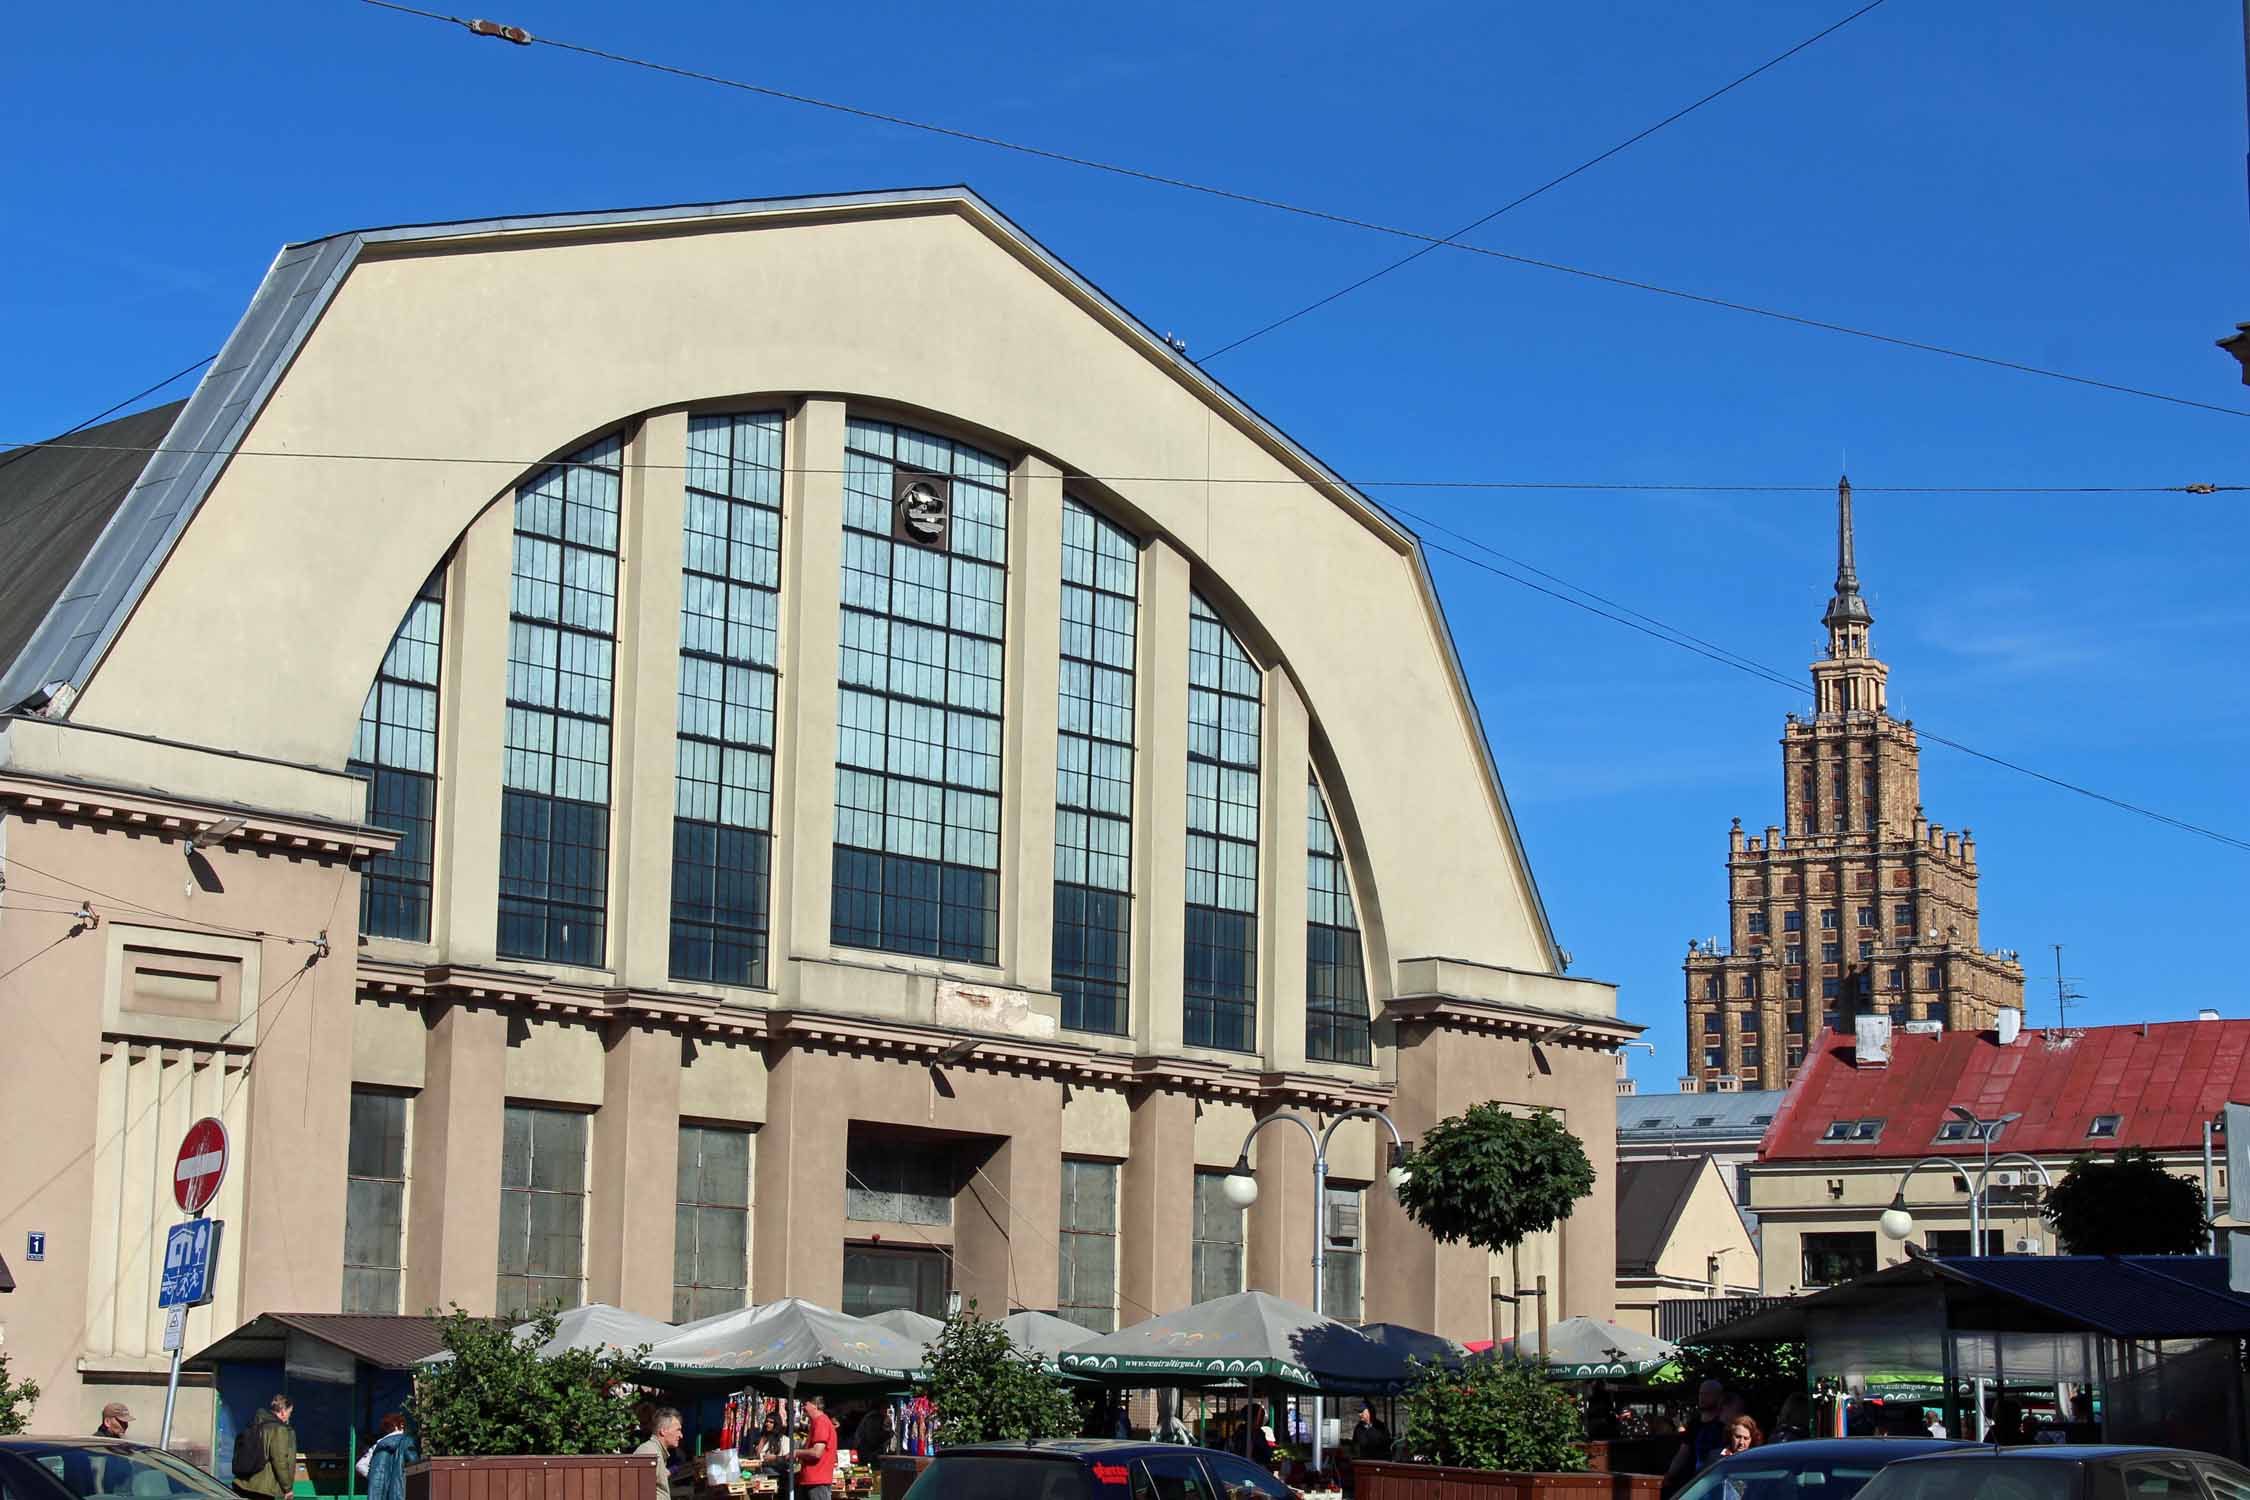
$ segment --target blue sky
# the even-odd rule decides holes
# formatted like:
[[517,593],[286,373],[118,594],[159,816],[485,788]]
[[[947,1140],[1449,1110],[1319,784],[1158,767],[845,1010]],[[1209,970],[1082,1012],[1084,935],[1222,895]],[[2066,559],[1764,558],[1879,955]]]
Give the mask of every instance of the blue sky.
[[[1873,486],[2154,485],[2250,481],[2250,421],[2041,380],[1445,251],[1212,364],[1212,371],[1347,476],[1829,485],[1844,461],[1861,487],[1860,561],[1897,712],[1948,736],[2197,822],[2250,836],[2250,701],[2240,679],[2250,545],[2238,495],[1879,495]],[[281,243],[378,223],[965,181],[1193,355],[1220,345],[1410,249],[1383,237],[531,47],[523,50],[343,0],[32,9],[12,18],[0,290],[11,355],[0,375],[0,439],[46,436],[217,347]],[[2233,363],[2210,342],[2250,315],[2241,16],[2225,4],[2115,7],[2086,0],[1890,1],[1818,46],[1473,236],[1504,249],[2250,410]],[[793,7],[479,0],[531,31],[1442,234],[1585,159],[1857,7],[1835,3]],[[1646,1086],[1679,1070],[1684,942],[1723,928],[1725,828],[1778,820],[1781,715],[1800,700],[1440,556],[1433,562],[1553,919],[1580,972],[1612,979],[1660,1053],[1633,1061]],[[2236,946],[2250,857],[1934,747],[1923,758],[1929,815],[1980,839],[1985,942],[2026,952],[2035,1023],[2052,1017],[2049,944],[2062,941],[2092,1022],[2250,1012]],[[1816,654],[1833,555],[1827,495],[1376,491],[1419,513],[1756,659],[1795,670]]]

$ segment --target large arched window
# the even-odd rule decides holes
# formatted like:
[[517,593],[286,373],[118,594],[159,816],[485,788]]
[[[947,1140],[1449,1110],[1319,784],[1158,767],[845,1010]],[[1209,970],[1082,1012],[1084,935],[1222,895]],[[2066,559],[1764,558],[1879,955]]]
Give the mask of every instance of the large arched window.
[[[855,418],[847,426],[840,619],[839,706],[831,936],[835,944],[992,964],[998,960],[1002,721],[1007,530],[1007,467],[1000,459],[962,444],[891,424]],[[950,510],[932,538],[894,541],[894,485],[901,473],[918,471],[950,480]]]
[[594,443],[517,489],[507,682],[498,952],[502,955],[600,967],[605,954],[619,517],[622,440],[613,436]]
[[762,987],[767,983],[770,845],[780,571],[782,416],[764,413],[691,417],[683,521],[683,560],[670,959],[673,978]]
[[1199,594],[1193,594],[1190,613],[1184,1039],[1188,1044],[1246,1052],[1256,1050],[1258,868],[1261,678],[1246,651]]
[[1061,1024],[1068,1029],[1117,1034],[1127,1030],[1130,941],[1135,661],[1139,555],[1135,539],[1076,500],[1065,497],[1062,518],[1062,579],[1052,978],[1061,1000]]
[[1307,983],[1306,1056],[1312,1060],[1364,1064],[1371,1062],[1371,1042],[1361,934],[1346,864],[1318,780],[1308,772]]
[[366,697],[347,771],[368,781],[367,821],[401,836],[393,852],[369,858],[362,867],[360,930],[363,934],[426,942],[430,939],[439,683],[444,605],[444,565],[429,576],[396,630]]

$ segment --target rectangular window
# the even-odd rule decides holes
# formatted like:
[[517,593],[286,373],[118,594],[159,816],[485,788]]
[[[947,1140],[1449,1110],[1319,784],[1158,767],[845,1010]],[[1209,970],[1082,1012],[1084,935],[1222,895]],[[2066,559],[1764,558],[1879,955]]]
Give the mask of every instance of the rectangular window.
[[1802,1237],[1802,1286],[1807,1288],[1836,1286],[1872,1273],[1876,1268],[1876,1236],[1871,1232],[1808,1233]]
[[1367,1065],[1373,1060],[1361,936],[1347,868],[1319,783],[1308,772],[1307,991],[1306,1056],[1313,1060]]
[[1062,1162],[1058,1302],[1059,1315],[1096,1333],[1114,1332],[1117,1318],[1118,1167],[1115,1163],[1069,1159]]
[[586,1178],[587,1116],[579,1112],[509,1105],[504,1110],[497,1314],[512,1319],[527,1316],[543,1304],[558,1303],[567,1310],[583,1302],[583,1255]]
[[1053,984],[1061,999],[1061,1024],[1068,1029],[1121,1035],[1128,1029],[1135,678],[1139,550],[1134,538],[1068,496],[1063,502],[1061,636],[1053,942]]
[[1796,910],[1784,912],[1784,931],[1792,933],[1803,931],[1803,912]]
[[1227,1174],[1222,1171],[1198,1169],[1194,1176],[1191,1300],[1198,1303],[1243,1291],[1244,1211],[1227,1201],[1223,1188]]
[[395,632],[364,703],[347,771],[369,783],[366,817],[371,824],[402,835],[392,852],[369,857],[362,866],[361,929],[366,935],[429,941],[434,844],[438,697],[445,583],[442,564],[426,581]]
[[950,1279],[946,1253],[933,1247],[847,1244],[844,1253],[842,1312],[851,1317],[866,1317],[901,1308],[939,1319],[946,1317]]
[[1364,1235],[1362,1189],[1330,1185],[1326,1190],[1324,1209],[1323,1286],[1323,1309],[1326,1315],[1348,1323],[1359,1323],[1362,1313]]
[[768,983],[768,914],[780,572],[782,416],[768,413],[689,418],[683,545],[669,973],[674,979],[762,987]]
[[847,1144],[845,1211],[846,1220],[927,1225],[951,1225],[953,1199],[959,1184],[953,1148],[942,1144],[883,1138],[856,1138]]
[[1760,911],[1753,911],[1748,913],[1746,919],[1748,933],[1755,935],[1761,935],[1766,933],[1768,929],[1767,913]]
[[[857,418],[848,422],[843,526],[836,810],[832,889],[832,940],[839,945],[991,964],[997,963],[1003,663],[1007,538],[1007,469],[998,457],[929,434]],[[901,470],[951,476],[950,552],[892,540],[893,481]]]
[[1189,1045],[1248,1052],[1256,1050],[1258,867],[1261,679],[1248,654],[1199,594],[1191,594],[1189,658],[1187,885],[1183,1004],[1184,1038]]
[[672,1322],[680,1323],[742,1308],[748,1303],[748,1233],[750,1206],[751,1136],[747,1130],[682,1124],[679,1129],[675,1232],[675,1259]]
[[498,954],[600,967],[605,957],[610,815],[611,741],[622,441],[611,436],[549,469],[516,492],[507,678]]
[[1820,913],[1820,928],[1825,931],[1834,931],[1838,925],[1838,912],[1834,909],[1823,909]]
[[406,1180],[408,1098],[402,1095],[355,1087],[351,1091],[342,1311],[349,1313],[397,1314],[401,1308]]

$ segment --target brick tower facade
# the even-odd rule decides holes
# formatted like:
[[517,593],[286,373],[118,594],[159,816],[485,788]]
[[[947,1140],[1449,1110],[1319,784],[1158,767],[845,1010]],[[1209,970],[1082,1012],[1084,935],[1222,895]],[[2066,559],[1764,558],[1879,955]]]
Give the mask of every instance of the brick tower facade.
[[1730,922],[1726,938],[1690,940],[1685,964],[1688,1060],[1684,1089],[1784,1087],[1804,1058],[1809,1027],[1848,1027],[1858,1014],[1887,1014],[1895,1024],[1981,1030],[2001,1007],[2022,1007],[2024,975],[2014,953],[1979,947],[1976,846],[1967,828],[1953,834],[1925,818],[1920,798],[1917,736],[1911,723],[1887,712],[1888,667],[1870,653],[1871,612],[1860,593],[1855,563],[1851,489],[1847,478],[1838,484],[1838,563],[1834,594],[1823,617],[1828,639],[1826,656],[1812,665],[1816,708],[1809,720],[1791,712],[1782,738],[1785,823],[1748,836],[1736,818],[1729,835]]

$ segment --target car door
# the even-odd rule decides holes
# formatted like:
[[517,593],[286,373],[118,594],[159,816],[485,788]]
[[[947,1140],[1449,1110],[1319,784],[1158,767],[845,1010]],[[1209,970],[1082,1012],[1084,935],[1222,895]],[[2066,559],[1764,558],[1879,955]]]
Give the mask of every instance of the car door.
[[1204,1451],[1198,1455],[1209,1475],[1219,1500],[1292,1500],[1292,1492],[1269,1473],[1239,1456],[1216,1451]]

